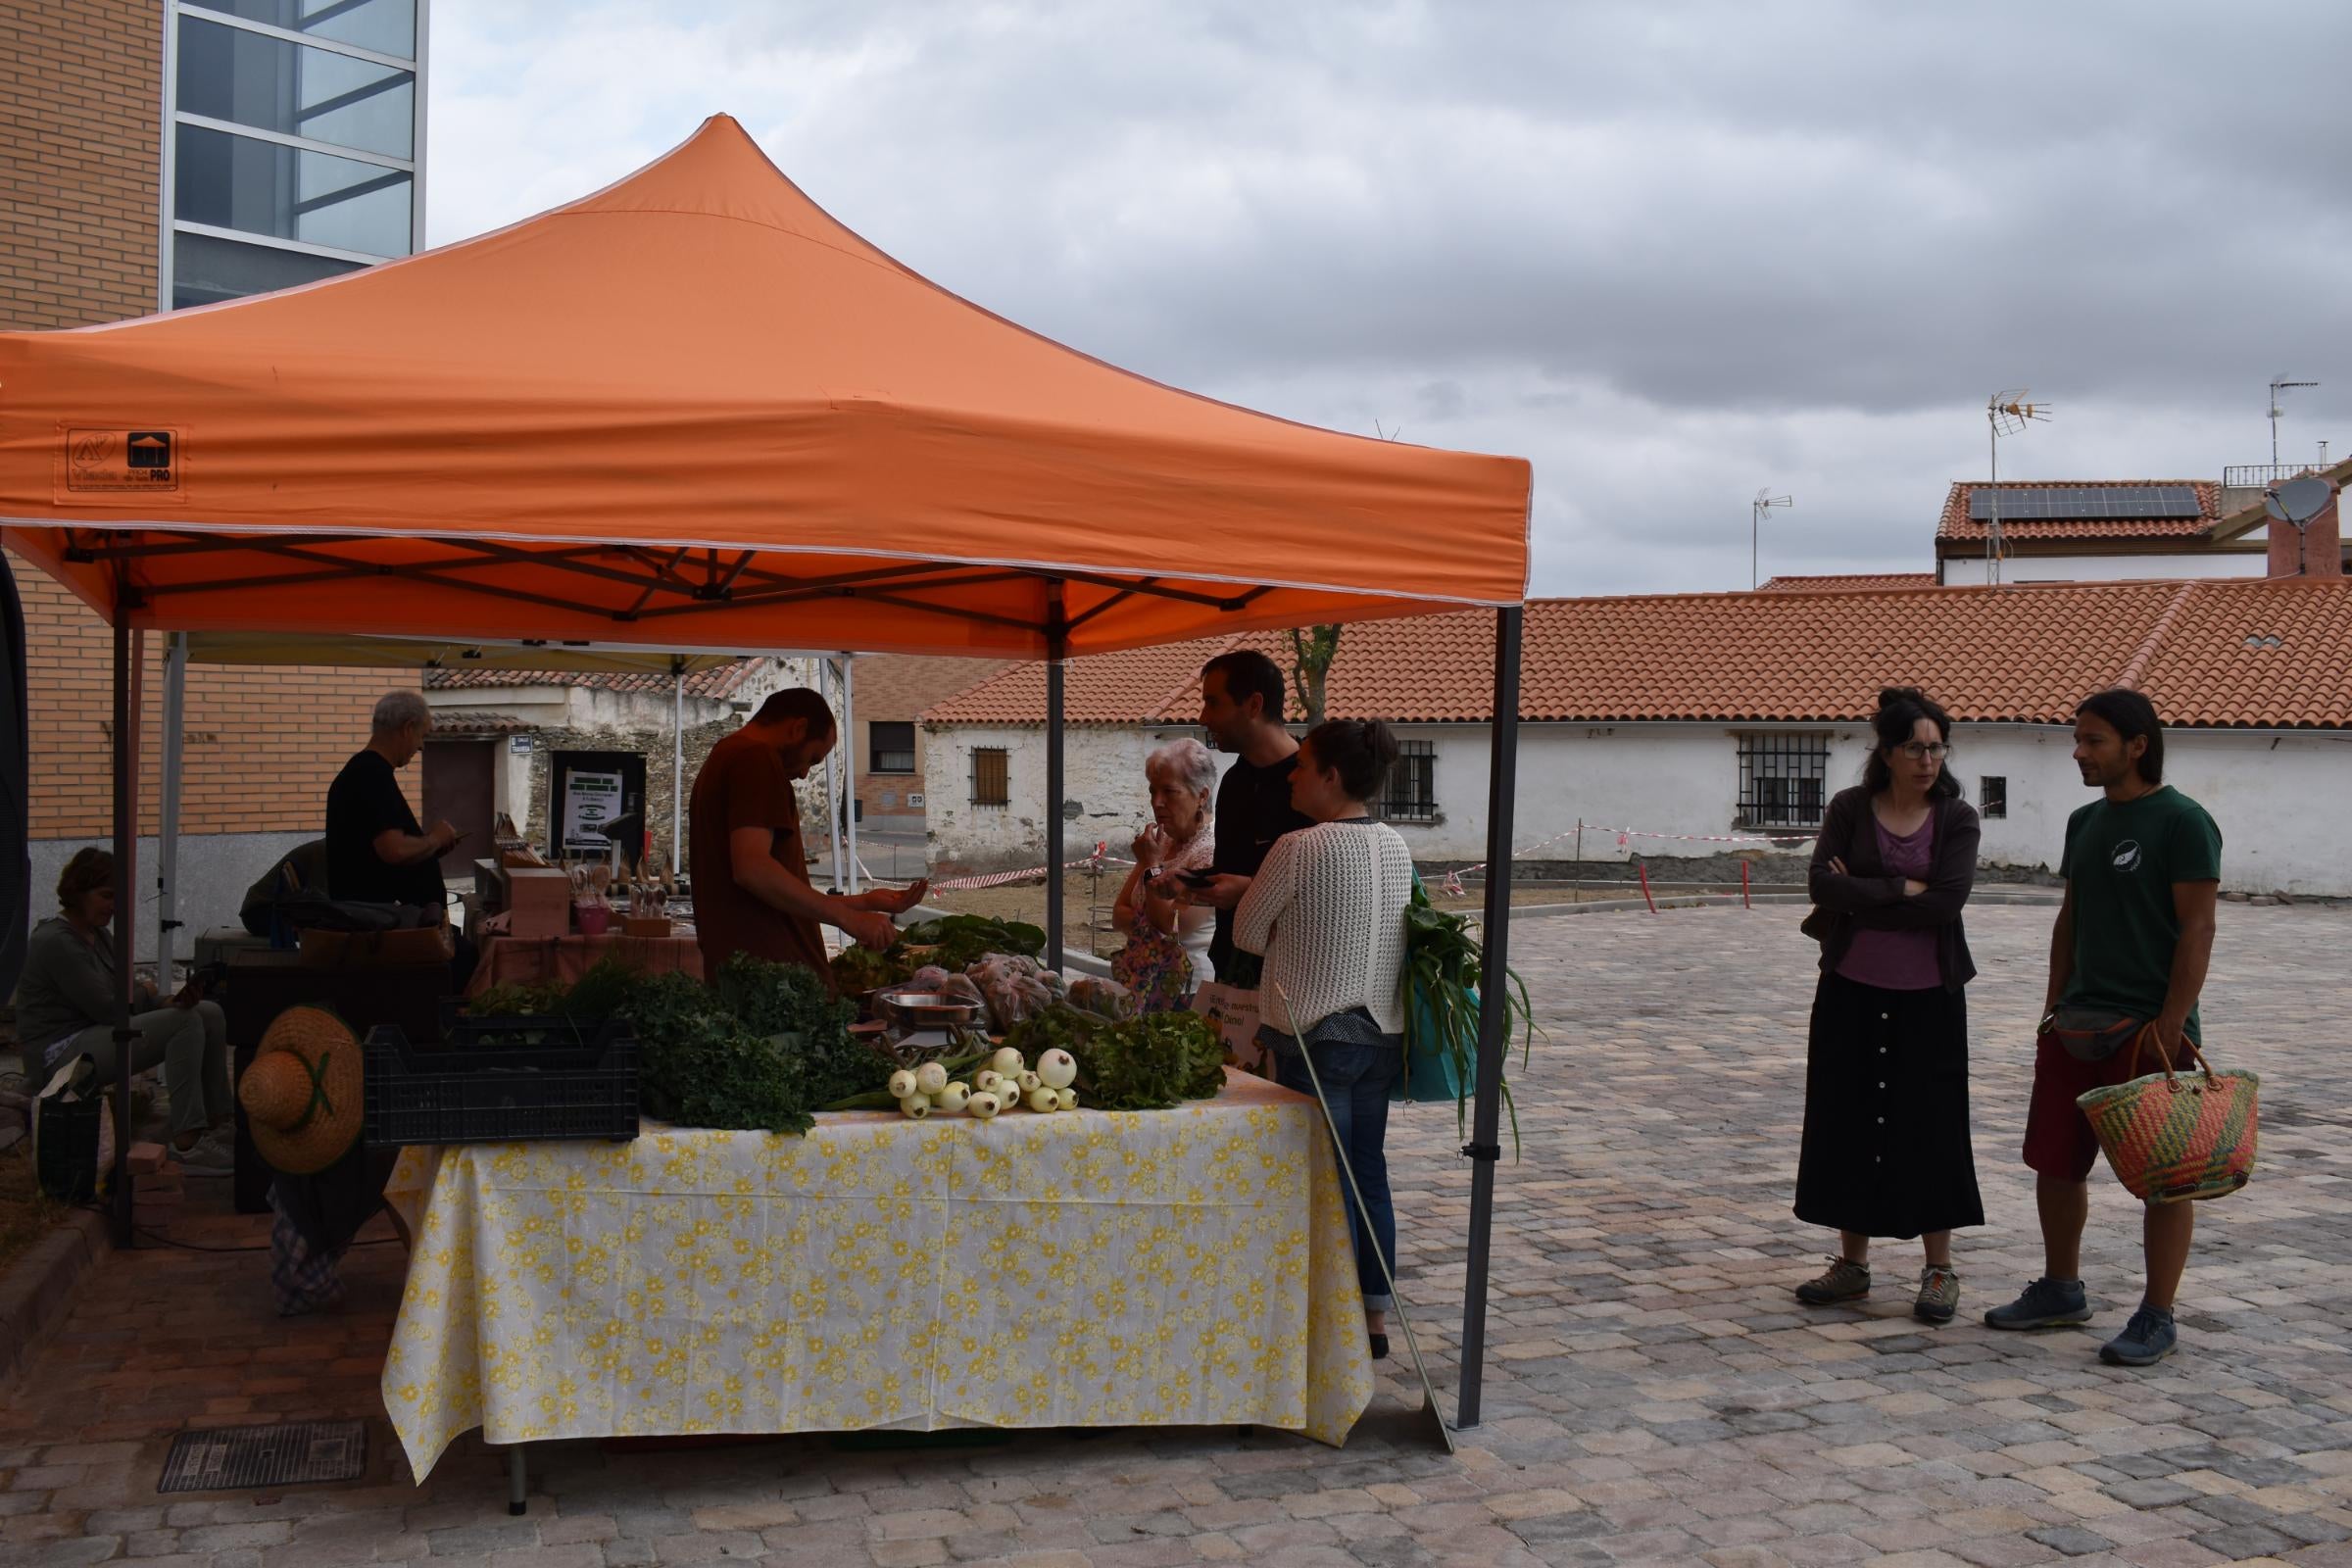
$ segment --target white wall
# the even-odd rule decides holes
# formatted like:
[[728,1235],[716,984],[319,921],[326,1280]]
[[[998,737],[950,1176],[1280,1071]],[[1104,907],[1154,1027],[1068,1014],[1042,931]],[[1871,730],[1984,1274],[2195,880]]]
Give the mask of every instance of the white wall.
[[[1561,861],[1578,856],[1573,828],[1584,819],[1583,859],[1600,861],[1711,855],[1744,847],[1705,842],[1697,836],[1737,834],[1739,734],[1768,726],[1647,723],[1608,725],[1531,724],[1522,728],[1513,843],[1522,852],[1556,837],[1533,858]],[[2168,780],[2208,808],[2225,835],[2224,888],[2230,891],[2352,897],[2352,836],[2336,831],[2329,806],[2352,791],[2352,737],[2325,733],[2182,730],[2167,731]],[[927,819],[933,859],[989,869],[1041,864],[1044,746],[1040,727],[969,726],[936,729],[931,738]],[[1985,821],[1983,856],[1994,864],[2056,868],[2069,814],[2091,799],[2073,762],[2069,726],[1955,725],[1952,764],[1970,800],[1981,802],[1986,774],[2006,779],[2006,815]],[[1067,795],[1082,810],[1064,834],[1068,858],[1081,857],[1100,839],[1118,854],[1149,811],[1141,761],[1153,746],[1184,731],[1082,727],[1068,732]],[[1438,820],[1396,824],[1422,861],[1484,859],[1490,751],[1485,726],[1399,726],[1399,736],[1436,743]],[[1826,794],[1858,782],[1870,740],[1866,725],[1780,727],[1830,736]],[[1003,746],[1009,752],[1012,806],[999,810],[970,806],[970,753],[975,746]],[[1615,828],[1694,837],[1616,839]]]
[[[2001,564],[2004,583],[2127,581],[2263,577],[2267,572],[2267,555],[2257,534],[2257,548],[2250,550],[2213,550],[2184,554],[2100,555],[2009,557]],[[1945,586],[1983,585],[1987,579],[1986,564],[1981,552],[1973,556],[1947,558],[1940,563]]]

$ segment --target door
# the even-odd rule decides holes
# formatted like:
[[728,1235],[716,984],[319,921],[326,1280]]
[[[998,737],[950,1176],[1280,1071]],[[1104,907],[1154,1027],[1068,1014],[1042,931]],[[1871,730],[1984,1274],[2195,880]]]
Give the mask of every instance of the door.
[[465,837],[440,862],[444,878],[454,889],[470,889],[473,881],[472,862],[478,858],[494,855],[493,832],[494,823],[495,741],[468,738],[427,739],[423,754],[421,824],[427,827],[444,817]]

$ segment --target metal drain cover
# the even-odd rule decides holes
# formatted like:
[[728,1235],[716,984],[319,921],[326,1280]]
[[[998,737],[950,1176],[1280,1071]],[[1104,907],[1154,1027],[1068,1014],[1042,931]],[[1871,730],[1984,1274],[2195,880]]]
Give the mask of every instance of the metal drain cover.
[[182,1433],[173,1443],[157,1488],[159,1493],[232,1490],[355,1480],[362,1476],[366,1462],[366,1423],[356,1420],[257,1425]]

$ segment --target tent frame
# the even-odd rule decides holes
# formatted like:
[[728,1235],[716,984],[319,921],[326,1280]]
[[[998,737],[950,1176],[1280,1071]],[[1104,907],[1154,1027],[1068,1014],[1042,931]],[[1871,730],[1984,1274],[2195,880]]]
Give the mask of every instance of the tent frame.
[[[114,631],[113,795],[118,916],[115,933],[118,975],[116,1133],[112,1213],[116,1246],[133,1246],[128,1112],[131,1070],[133,932],[136,889],[138,741],[145,634],[131,627],[127,593],[109,615]],[[1463,1430],[1480,1424],[1495,1170],[1499,1158],[1500,1085],[1509,1026],[1507,986],[1495,983],[1482,987],[1472,1139],[1461,1151],[1472,1163],[1472,1196],[1455,1425]],[[1488,863],[1482,941],[1491,976],[1507,969],[1522,608],[1513,605],[1495,611]],[[1064,822],[1066,755],[1065,636],[1060,579],[1049,576],[1047,705],[1046,854],[1048,953],[1065,955]],[[842,804],[854,793],[844,788],[834,802],[837,831],[854,809]],[[855,746],[853,720],[843,718],[844,746]],[[856,758],[844,754],[844,773],[854,780]],[[165,781],[167,803],[176,794],[176,780]],[[682,778],[682,752],[672,759]],[[838,671],[847,699],[847,673]]]

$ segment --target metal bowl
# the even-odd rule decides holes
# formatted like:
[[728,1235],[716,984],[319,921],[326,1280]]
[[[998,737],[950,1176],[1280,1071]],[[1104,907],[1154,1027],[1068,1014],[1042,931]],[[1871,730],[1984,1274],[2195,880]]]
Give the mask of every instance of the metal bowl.
[[906,1029],[951,1029],[970,1026],[979,1010],[975,1004],[949,1000],[938,993],[884,990],[873,998],[877,1014],[889,1021]]

